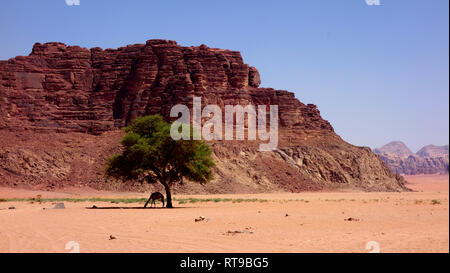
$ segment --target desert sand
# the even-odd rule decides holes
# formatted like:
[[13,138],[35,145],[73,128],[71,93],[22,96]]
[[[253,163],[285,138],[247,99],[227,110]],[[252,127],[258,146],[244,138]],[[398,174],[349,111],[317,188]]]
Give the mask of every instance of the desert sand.
[[[142,209],[143,203],[117,204],[105,202],[64,202],[66,209],[43,209],[55,206],[53,202],[6,201],[0,202],[0,252],[68,252],[73,250],[83,252],[368,252],[372,250],[383,252],[449,252],[449,175],[423,175],[406,177],[413,192],[307,192],[301,193],[251,194],[175,196],[178,200],[185,198],[209,198],[258,199],[253,202],[216,202],[174,203],[175,209],[160,209],[161,204],[152,209]],[[79,189],[66,189],[62,192],[31,191],[6,188],[0,188],[0,199],[31,197],[41,194],[43,198],[112,197],[116,198],[143,197],[149,196],[141,193],[116,193]],[[372,241],[375,248],[366,249],[367,244]],[[201,216],[205,218],[201,221],[194,221]],[[89,209],[94,205],[102,209]]]

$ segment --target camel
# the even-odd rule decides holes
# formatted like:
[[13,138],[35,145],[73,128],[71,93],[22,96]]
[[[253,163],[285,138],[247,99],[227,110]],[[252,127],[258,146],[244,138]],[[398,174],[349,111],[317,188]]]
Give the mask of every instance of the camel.
[[155,192],[151,194],[151,195],[147,201],[144,206],[144,208],[146,208],[151,199],[152,203],[151,201],[151,207],[154,203],[156,207],[155,199],[156,200],[161,200],[162,204],[162,207],[164,207],[164,195],[159,192]]

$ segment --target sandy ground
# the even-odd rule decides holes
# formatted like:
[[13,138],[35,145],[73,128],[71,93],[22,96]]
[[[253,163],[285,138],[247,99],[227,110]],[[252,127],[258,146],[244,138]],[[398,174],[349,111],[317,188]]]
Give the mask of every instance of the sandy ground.
[[[175,204],[175,209],[141,209],[142,204],[114,204],[103,202],[65,202],[66,209],[43,210],[55,205],[51,203],[0,202],[0,252],[68,252],[72,250],[83,252],[368,252],[372,250],[383,252],[449,252],[449,175],[423,175],[406,177],[415,192],[392,193],[338,192],[321,192],[238,195],[176,196],[176,198],[190,197],[205,198],[255,198],[267,200],[266,202],[216,202]],[[145,197],[143,194],[100,192],[91,190],[67,189],[63,192],[41,192],[0,188],[0,198],[31,197],[41,194],[43,198],[60,197],[78,198],[83,197]],[[94,205],[110,209],[86,209]],[[200,216],[205,216],[205,221],[194,222]],[[366,250],[367,243],[375,247]],[[228,233],[234,231],[244,232],[238,234]],[[13,205],[16,209],[7,209]],[[356,221],[347,221],[349,217]]]

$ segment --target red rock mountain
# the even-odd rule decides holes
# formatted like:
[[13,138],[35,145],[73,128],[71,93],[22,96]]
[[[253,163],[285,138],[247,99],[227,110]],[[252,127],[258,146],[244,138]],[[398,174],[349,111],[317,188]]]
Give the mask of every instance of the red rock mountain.
[[374,150],[393,172],[400,174],[405,174],[409,175],[422,174],[448,173],[449,169],[449,145],[442,146],[428,145],[422,148],[415,154],[401,141],[394,141]]
[[380,154],[386,154],[401,157],[406,157],[410,156],[414,154],[403,142],[399,141],[393,141],[379,148],[374,150],[375,153]]
[[[191,105],[193,96],[201,96],[203,104],[215,104],[223,107],[228,104],[279,105],[279,148],[272,152],[259,152],[255,142],[211,142],[217,166],[215,170],[215,180],[205,186],[189,185],[181,187],[179,191],[192,192],[248,192],[316,190],[326,188],[352,188],[366,190],[405,190],[402,178],[392,173],[382,161],[367,147],[357,147],[347,143],[334,133],[332,126],[321,118],[319,110],[312,104],[306,105],[297,100],[291,92],[269,88],[259,88],[260,76],[257,69],[244,63],[239,52],[212,48],[202,45],[198,47],[183,47],[172,41],[160,40],[150,40],[143,44],[131,45],[117,49],[85,48],[57,43],[35,44],[29,56],[19,56],[6,61],[0,61],[0,183],[10,185],[62,187],[69,185],[85,185],[98,188],[123,188],[121,184],[109,181],[103,177],[102,171],[106,158],[119,149],[118,144],[122,132],[118,129],[128,124],[137,116],[159,113],[167,118],[172,106],[179,103]],[[130,181],[129,188],[143,188]]]
[[440,146],[432,145],[433,144],[425,146],[419,150],[416,154],[422,157],[440,157],[449,156],[449,145]]

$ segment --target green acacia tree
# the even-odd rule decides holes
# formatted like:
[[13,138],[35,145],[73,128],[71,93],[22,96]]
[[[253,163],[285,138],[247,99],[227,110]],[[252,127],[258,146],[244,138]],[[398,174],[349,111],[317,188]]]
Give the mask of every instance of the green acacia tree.
[[167,208],[173,208],[172,201],[171,191],[174,184],[183,182],[183,178],[202,183],[209,181],[213,178],[211,167],[213,167],[214,163],[211,157],[211,148],[201,140],[173,140],[170,135],[170,130],[171,124],[164,121],[160,115],[152,115],[136,118],[130,126],[124,128],[126,135],[122,138],[121,143],[123,147],[123,152],[112,156],[108,159],[105,172],[109,176],[114,177],[125,181],[134,179],[151,183],[159,182],[163,185],[166,192]]

